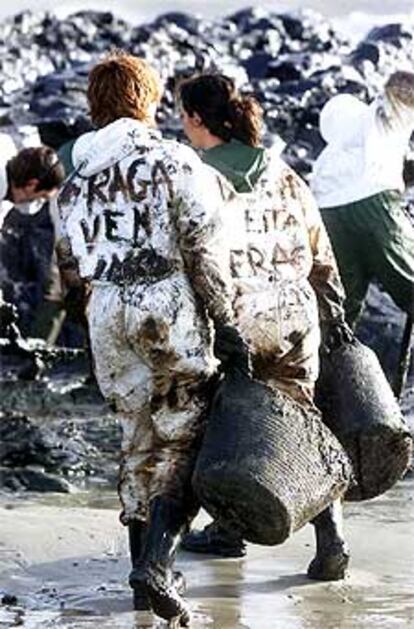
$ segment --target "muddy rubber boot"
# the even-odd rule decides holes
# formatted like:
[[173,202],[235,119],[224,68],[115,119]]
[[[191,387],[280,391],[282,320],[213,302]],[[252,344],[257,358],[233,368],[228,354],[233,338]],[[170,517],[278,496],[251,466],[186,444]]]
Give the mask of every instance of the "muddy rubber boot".
[[144,543],[147,527],[146,523],[137,520],[133,520],[128,524],[129,542],[132,570],[129,576],[129,582],[130,586],[133,590],[133,603],[135,611],[141,611],[150,610],[151,608],[146,589],[145,576],[140,559]]
[[[147,594],[145,569],[141,559],[147,527],[146,523],[134,519],[128,526],[130,554],[132,567],[132,570],[129,576],[129,582],[130,586],[133,590],[133,602],[135,611],[145,611],[151,609],[151,605]],[[181,572],[175,571],[173,574],[174,585],[180,595],[184,594],[186,587],[185,579]]]
[[169,498],[159,496],[152,501],[150,509],[150,524],[148,528],[140,561],[145,574],[145,586],[152,609],[156,615],[178,626],[188,626],[190,622],[190,612],[188,604],[181,596],[178,590],[172,569],[177,547],[180,541],[181,535],[187,524],[187,518],[180,504]]
[[211,554],[229,558],[242,557],[246,555],[246,546],[243,540],[235,533],[223,527],[218,522],[214,521],[207,525],[200,531],[194,530],[183,536],[180,547],[187,551],[198,553]]
[[336,500],[313,520],[312,523],[315,527],[317,548],[316,555],[310,564],[307,573],[309,578],[314,580],[331,581],[342,580],[346,575],[350,557],[349,551],[343,537],[342,528],[342,505],[340,500]]

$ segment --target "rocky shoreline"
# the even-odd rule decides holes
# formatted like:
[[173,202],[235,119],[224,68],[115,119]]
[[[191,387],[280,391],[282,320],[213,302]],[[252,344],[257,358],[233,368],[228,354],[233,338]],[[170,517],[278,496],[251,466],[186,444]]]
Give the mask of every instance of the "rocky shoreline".
[[188,14],[169,12],[146,24],[134,25],[108,12],[82,11],[61,19],[49,13],[23,13],[4,21],[0,26],[0,127],[20,127],[21,133],[30,133],[21,126],[58,123],[68,126],[78,117],[87,113],[85,89],[89,65],[111,48],[122,48],[145,58],[159,70],[167,88],[158,115],[158,124],[168,136],[180,135],[180,123],[174,107],[174,86],[178,78],[200,71],[216,70],[228,73],[235,77],[243,90],[254,92],[264,107],[267,144],[272,143],[279,134],[287,145],[285,158],[304,175],[308,173],[312,162],[322,147],[318,126],[319,111],[329,97],[341,90],[371,99],[386,78],[394,69],[411,68],[414,60],[414,24],[391,24],[374,28],[356,45],[335,29],[329,21],[313,11],[305,10],[298,14],[277,13],[255,8],[249,8],[225,17],[213,20],[204,20]]

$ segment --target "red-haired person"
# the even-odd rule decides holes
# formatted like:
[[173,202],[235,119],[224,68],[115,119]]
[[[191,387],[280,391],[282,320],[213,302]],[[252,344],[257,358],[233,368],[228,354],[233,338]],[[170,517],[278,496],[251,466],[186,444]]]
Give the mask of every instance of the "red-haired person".
[[[219,211],[222,199],[218,181],[191,148],[163,138],[153,120],[161,94],[160,80],[154,70],[142,59],[123,53],[113,53],[96,65],[90,73],[88,91],[91,118],[97,130],[81,137],[71,150],[75,171],[58,196],[63,238],[60,248],[67,260],[64,269],[67,280],[76,282],[77,274],[90,283],[91,292],[87,311],[91,343],[97,380],[104,395],[117,411],[123,431],[119,493],[122,505],[121,522],[128,526],[133,569],[130,576],[136,609],[150,608],[161,617],[188,625],[189,609],[181,594],[180,577],[172,570],[176,547],[198,509],[191,487],[191,477],[209,397],[211,378],[219,364],[213,353],[213,326],[216,332],[215,353],[246,363],[248,351],[232,325],[233,315],[228,284],[228,254],[220,235],[221,225]],[[233,340],[229,351],[226,338]]]

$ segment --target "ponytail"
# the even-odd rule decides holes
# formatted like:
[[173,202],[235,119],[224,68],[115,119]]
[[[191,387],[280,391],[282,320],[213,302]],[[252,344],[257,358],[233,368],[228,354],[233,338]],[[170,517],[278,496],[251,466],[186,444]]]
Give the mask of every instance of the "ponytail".
[[254,147],[259,145],[261,141],[262,115],[262,111],[260,106],[252,96],[241,96],[229,102],[229,120],[232,137],[250,146]]

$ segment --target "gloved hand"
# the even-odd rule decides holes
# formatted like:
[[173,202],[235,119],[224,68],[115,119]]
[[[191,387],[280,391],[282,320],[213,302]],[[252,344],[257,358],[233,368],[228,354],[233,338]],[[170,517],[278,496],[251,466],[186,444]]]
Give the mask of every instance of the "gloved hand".
[[234,326],[222,324],[217,324],[215,328],[214,355],[222,362],[224,370],[234,367],[247,374],[251,373],[250,372],[249,349],[237,330]]
[[343,320],[331,320],[322,322],[321,327],[322,346],[329,351],[332,351],[345,344],[350,343],[354,340],[354,333],[347,323]]
[[72,286],[68,289],[64,298],[64,305],[68,318],[73,322],[86,326],[86,308],[90,292],[90,287],[84,282],[78,286]]

